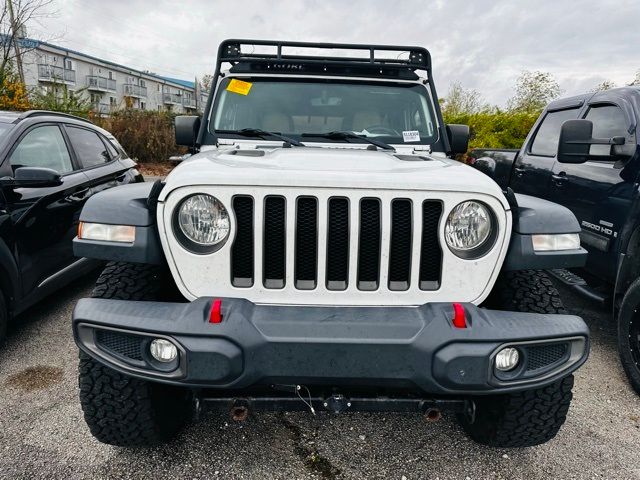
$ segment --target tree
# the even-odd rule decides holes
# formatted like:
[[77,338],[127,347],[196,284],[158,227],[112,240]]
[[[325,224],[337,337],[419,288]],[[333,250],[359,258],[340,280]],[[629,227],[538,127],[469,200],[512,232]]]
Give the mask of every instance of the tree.
[[204,74],[200,82],[202,88],[205,92],[209,92],[210,91],[213,80],[213,75],[209,74]]
[[63,112],[86,117],[91,110],[92,104],[90,100],[85,94],[86,88],[79,89],[71,92],[65,84],[55,83],[45,90],[35,89],[31,92],[31,104],[33,108]]
[[26,52],[32,50],[36,47],[36,43],[25,38],[27,26],[32,23],[52,15],[50,8],[55,0],[4,0],[0,6],[0,84],[5,76],[17,74],[21,81],[24,82],[21,72],[21,57]]
[[616,87],[616,85],[613,81],[609,80],[604,80],[593,88],[590,92],[598,92],[608,90]]
[[450,117],[457,116],[464,113],[473,114],[478,112],[486,108],[485,104],[480,93],[476,90],[463,88],[459,82],[454,82],[450,87],[446,97],[442,101],[442,108],[443,114]]
[[508,100],[508,108],[513,111],[530,112],[539,112],[552,100],[558,97],[562,92],[558,84],[551,74],[547,72],[533,71],[524,71],[517,80],[515,95]]
[[0,81],[0,110],[16,110],[21,111],[29,109],[30,105],[26,89],[24,83],[20,81],[17,75],[13,73],[6,73]]
[[640,71],[639,69],[636,73],[635,79],[628,85],[630,86],[640,86]]

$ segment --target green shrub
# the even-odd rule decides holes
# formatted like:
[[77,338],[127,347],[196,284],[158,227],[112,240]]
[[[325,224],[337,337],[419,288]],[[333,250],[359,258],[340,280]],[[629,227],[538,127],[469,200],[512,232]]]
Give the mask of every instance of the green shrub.
[[140,163],[159,162],[167,161],[170,156],[185,153],[185,149],[175,144],[174,123],[175,114],[168,112],[147,111],[130,109],[114,111],[110,116],[93,119],[95,123],[112,133],[122,145],[129,155]]

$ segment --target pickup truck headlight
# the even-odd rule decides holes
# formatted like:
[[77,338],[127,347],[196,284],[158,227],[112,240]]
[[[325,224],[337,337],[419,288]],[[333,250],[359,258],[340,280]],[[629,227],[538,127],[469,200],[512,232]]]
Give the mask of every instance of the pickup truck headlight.
[[491,248],[496,237],[496,228],[493,214],[489,208],[479,201],[465,201],[453,208],[446,221],[444,232],[447,245],[456,256],[466,259],[474,259],[486,254]]
[[178,239],[184,247],[196,253],[210,253],[220,247],[227,238],[230,230],[230,220],[228,212],[222,203],[216,197],[206,194],[195,194],[184,199],[177,208],[174,217],[174,231]]

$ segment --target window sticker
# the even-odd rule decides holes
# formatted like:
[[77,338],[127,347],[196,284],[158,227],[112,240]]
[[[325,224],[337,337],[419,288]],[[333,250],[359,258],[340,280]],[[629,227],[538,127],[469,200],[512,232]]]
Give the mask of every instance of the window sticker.
[[236,79],[231,79],[226,89],[231,92],[243,95],[248,95],[250,90],[252,86],[252,83]]
[[420,138],[419,131],[415,130],[411,131],[403,131],[402,133],[404,142],[416,142],[420,141]]

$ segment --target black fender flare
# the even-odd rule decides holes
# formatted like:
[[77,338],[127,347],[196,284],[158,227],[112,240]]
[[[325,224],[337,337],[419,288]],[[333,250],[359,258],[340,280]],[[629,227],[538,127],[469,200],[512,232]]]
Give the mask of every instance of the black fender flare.
[[503,266],[503,270],[519,270],[581,267],[586,264],[587,251],[582,247],[574,250],[540,252],[533,249],[532,234],[548,234],[581,233],[580,225],[574,214],[564,206],[536,197],[508,192],[512,204],[513,227],[508,253]]
[[105,190],[89,198],[84,206],[80,216],[80,222],[135,226],[135,239],[134,243],[122,243],[74,238],[73,247],[75,256],[103,260],[162,265],[166,263],[158,233],[155,215],[158,195],[165,184],[159,181],[153,183],[134,183],[120,186]]

